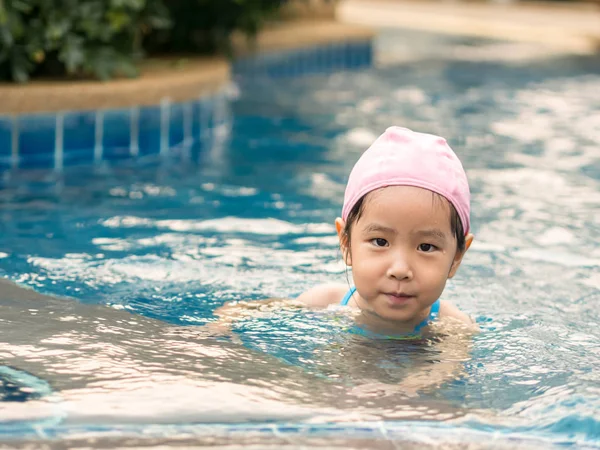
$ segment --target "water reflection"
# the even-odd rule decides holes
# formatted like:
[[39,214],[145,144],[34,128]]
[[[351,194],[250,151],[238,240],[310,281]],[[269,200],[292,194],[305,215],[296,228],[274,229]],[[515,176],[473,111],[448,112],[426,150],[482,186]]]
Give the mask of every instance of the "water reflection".
[[52,389],[39,400],[31,400],[16,407],[8,402],[1,403],[0,419],[25,421],[52,420],[63,425],[75,424],[176,423],[196,422],[211,423],[261,421],[343,421],[400,417],[439,420],[461,416],[463,411],[442,402],[412,401],[397,395],[393,401],[377,398],[364,401],[343,385],[315,376],[295,366],[281,363],[278,359],[208,335],[202,328],[178,327],[102,306],[85,305],[72,301],[47,297],[3,282],[3,322],[1,337],[3,363],[34,374],[48,383]]

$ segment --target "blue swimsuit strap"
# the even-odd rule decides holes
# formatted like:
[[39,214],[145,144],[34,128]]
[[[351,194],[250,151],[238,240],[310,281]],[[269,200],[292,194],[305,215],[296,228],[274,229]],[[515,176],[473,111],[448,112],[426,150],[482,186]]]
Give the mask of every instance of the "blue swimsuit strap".
[[436,319],[439,315],[440,301],[438,298],[431,306],[430,308],[430,312],[427,318],[425,319],[415,327],[414,332],[416,333],[420,332],[420,330]]
[[341,303],[342,306],[347,306],[351,297],[356,291],[356,287],[352,287],[346,294],[343,299]]
[[[427,318],[417,325],[414,330],[414,333],[418,333],[419,331],[437,318],[439,314],[440,300],[438,299],[431,305],[430,312]],[[356,291],[356,287],[352,287],[346,294],[342,300],[341,303],[342,306],[347,306],[352,296]]]

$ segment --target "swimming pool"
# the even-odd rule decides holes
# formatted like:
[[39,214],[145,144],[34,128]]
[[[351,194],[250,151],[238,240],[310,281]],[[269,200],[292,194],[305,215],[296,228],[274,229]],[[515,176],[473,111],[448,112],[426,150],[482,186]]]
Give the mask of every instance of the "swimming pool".
[[[2,198],[1,274],[44,293],[72,297],[77,301],[4,293],[1,350],[4,363],[19,372],[1,374],[0,438],[17,442],[59,440],[66,447],[96,439],[97,445],[150,446],[189,444],[340,447],[384,447],[390,439],[421,447],[467,444],[501,448],[600,447],[600,334],[598,330],[600,194],[600,63],[597,59],[550,54],[528,45],[387,31],[380,36],[380,54],[386,56],[376,69],[290,79],[239,81],[239,97],[231,105],[231,133],[220,142],[171,159],[124,166],[69,169],[60,176],[45,172],[25,172],[5,177]],[[341,206],[345,177],[361,151],[390,123],[446,136],[461,158],[471,182],[474,243],[457,275],[443,295],[477,318],[482,328],[460,378],[411,397],[399,392],[365,393],[357,387],[372,382],[394,383],[416,368],[439,363],[435,346],[407,346],[359,339],[340,332],[340,317],[333,312],[263,314],[238,326],[240,342],[207,336],[199,326],[211,321],[214,308],[230,300],[294,296],[316,283],[345,278],[332,223]]]

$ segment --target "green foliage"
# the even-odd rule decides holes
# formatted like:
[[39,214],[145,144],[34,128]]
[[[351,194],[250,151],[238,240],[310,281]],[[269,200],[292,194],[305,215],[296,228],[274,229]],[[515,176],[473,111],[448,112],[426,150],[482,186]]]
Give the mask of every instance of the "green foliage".
[[251,37],[255,35],[267,19],[273,16],[286,0],[167,0],[166,4],[175,26],[167,30],[156,32],[149,36],[146,42],[148,50],[154,52],[177,52],[181,53],[196,52],[228,52],[230,48],[230,36],[235,31],[240,31]]
[[25,82],[33,75],[56,76],[93,76],[104,80],[115,75],[136,76],[135,61],[141,57],[143,36],[155,30],[167,28],[170,24],[168,12],[161,0],[0,0],[0,79]]
[[31,76],[90,77],[105,79],[115,76],[133,76],[137,75],[136,64],[146,53],[182,53],[228,51],[231,33],[238,30],[253,36],[269,16],[273,14],[285,0],[0,0],[0,80],[27,81]]

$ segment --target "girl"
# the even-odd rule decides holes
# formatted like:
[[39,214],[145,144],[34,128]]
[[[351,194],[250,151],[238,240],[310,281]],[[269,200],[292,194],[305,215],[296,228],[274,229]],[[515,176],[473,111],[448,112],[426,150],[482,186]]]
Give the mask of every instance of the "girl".
[[386,130],[361,157],[352,170],[346,188],[341,218],[336,219],[335,224],[345,265],[352,267],[353,288],[338,284],[318,286],[301,295],[297,301],[310,306],[323,307],[334,304],[346,305],[359,310],[356,329],[368,334],[383,334],[389,337],[419,335],[428,328],[433,321],[448,318],[471,325],[471,319],[448,302],[439,300],[447,280],[455,275],[466,251],[474,239],[470,232],[470,193],[466,175],[458,158],[443,138],[398,127],[391,127]]
[[[342,215],[335,223],[344,262],[352,269],[353,288],[340,283],[318,286],[302,294],[296,303],[313,307],[323,307],[339,304],[353,308],[356,313],[356,325],[352,331],[369,336],[400,339],[419,337],[428,332],[434,321],[455,322],[465,328],[476,328],[469,317],[448,302],[439,299],[447,280],[455,275],[466,252],[474,239],[470,232],[470,193],[466,175],[458,158],[443,138],[398,127],[390,127],[363,154],[351,171],[345,193]],[[234,320],[251,314],[252,309],[264,310],[265,302],[240,302],[224,306],[214,312],[220,319],[216,328],[225,329]]]

